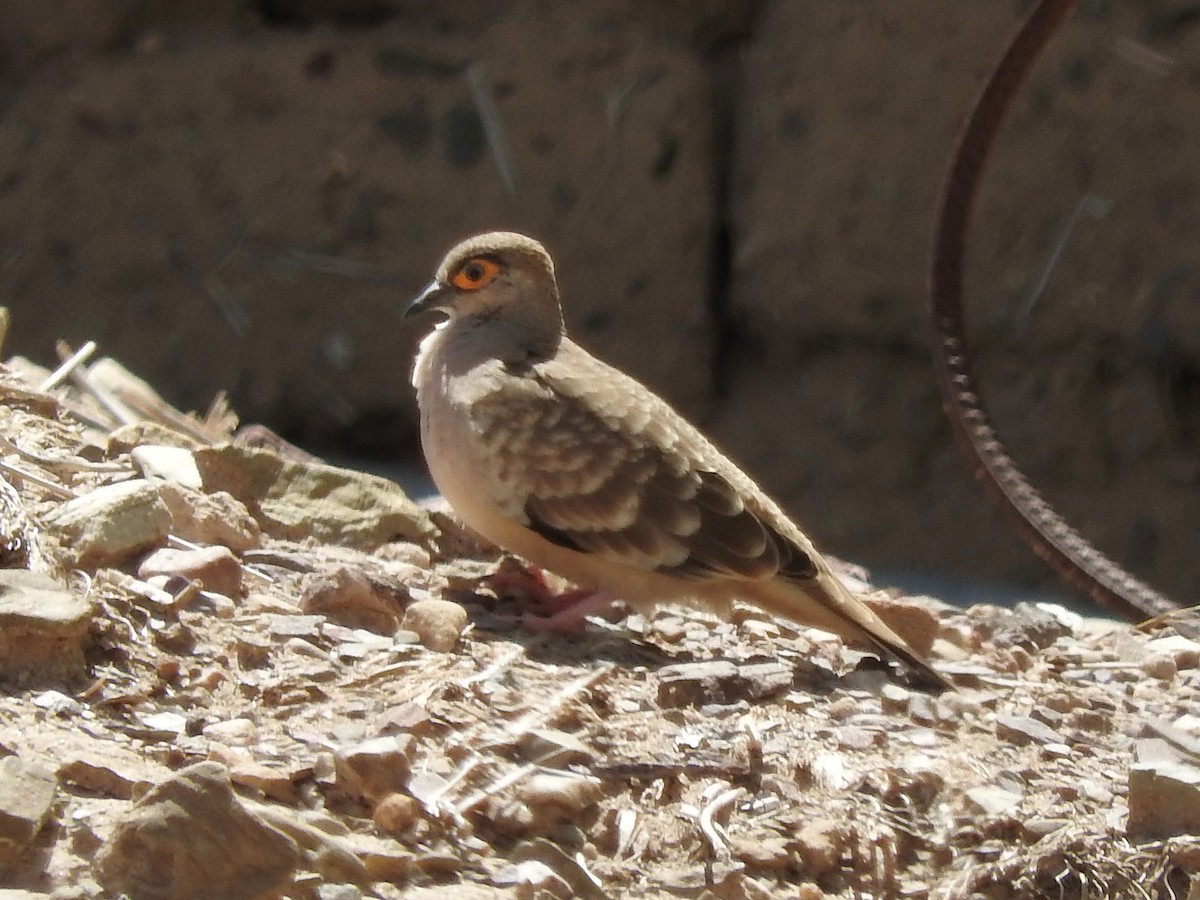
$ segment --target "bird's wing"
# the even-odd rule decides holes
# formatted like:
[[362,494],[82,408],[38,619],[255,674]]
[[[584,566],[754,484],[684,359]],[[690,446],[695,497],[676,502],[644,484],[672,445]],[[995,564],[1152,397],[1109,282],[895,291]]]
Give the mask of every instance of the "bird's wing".
[[924,682],[943,687],[949,685],[873,612],[842,586],[803,534],[740,471],[658,397],[622,373],[577,350],[565,360],[558,358],[510,374],[474,397],[470,417],[489,467],[496,504],[547,541],[633,569],[698,581],[741,581],[745,598],[780,616],[865,640],[905,661]]
[[780,532],[765,515],[752,509],[741,492],[713,467],[707,467],[695,443],[712,448],[657,397],[621,373],[585,354],[566,363],[532,367],[520,375],[522,388],[493,391],[472,403],[472,418],[492,463],[494,480],[508,495],[508,507],[520,506],[531,529],[555,544],[597,555],[626,566],[696,579],[716,577],[761,580],[781,575],[798,579],[814,578],[820,568],[810,552]]

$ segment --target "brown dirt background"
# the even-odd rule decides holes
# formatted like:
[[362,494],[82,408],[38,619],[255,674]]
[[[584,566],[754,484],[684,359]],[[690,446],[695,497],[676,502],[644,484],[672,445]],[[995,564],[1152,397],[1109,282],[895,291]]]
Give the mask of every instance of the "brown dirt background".
[[[572,329],[583,343],[647,381],[710,429],[834,553],[872,565],[1032,583],[1048,579],[971,482],[942,420],[927,353],[925,271],[939,184],[960,123],[999,48],[1028,4],[692,2],[682,0],[441,4],[419,0],[67,0],[0,6],[0,302],[14,311],[8,351],[48,360],[55,340],[94,340],[182,406],[202,408],[223,388],[247,421],[263,421],[310,448],[404,462],[417,458],[407,372],[415,335],[399,316],[446,246],[475,229],[517,227],[545,240],[557,257]],[[1200,489],[1199,93],[1200,17],[1188,2],[1085,2],[1025,90],[997,153],[969,246],[972,314],[986,401],[1014,455],[1073,525],[1182,603],[1195,602]],[[1060,247],[1043,291],[1031,291]]]

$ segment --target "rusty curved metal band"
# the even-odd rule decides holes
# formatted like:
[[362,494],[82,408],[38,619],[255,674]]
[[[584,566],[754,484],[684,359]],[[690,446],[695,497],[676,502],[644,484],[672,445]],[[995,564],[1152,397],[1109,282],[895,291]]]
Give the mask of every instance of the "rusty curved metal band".
[[1047,42],[1076,6],[1079,0],[1041,0],[1016,32],[979,97],[957,146],[945,186],[935,234],[931,272],[931,295],[936,365],[944,405],[960,445],[980,480],[1014,522],[1019,532],[1065,581],[1111,611],[1135,621],[1175,611],[1178,606],[1106,557],[1073,529],[1044,500],[1021,473],[1000,442],[984,410],[967,357],[962,297],[966,234],[974,202],[990,149],[1012,102]]

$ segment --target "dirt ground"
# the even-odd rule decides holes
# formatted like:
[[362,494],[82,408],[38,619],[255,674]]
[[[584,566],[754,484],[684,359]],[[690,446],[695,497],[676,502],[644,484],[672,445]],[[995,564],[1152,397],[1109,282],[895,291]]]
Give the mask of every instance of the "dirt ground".
[[899,672],[829,636],[738,607],[728,623],[676,608],[592,619],[581,634],[552,636],[521,627],[523,566],[474,541],[444,510],[418,508],[386,480],[321,464],[245,431],[219,398],[205,416],[180,414],[111,360],[48,371],[14,358],[0,372],[0,544],[0,859],[4,897],[259,898],[463,897],[818,898],[1196,897],[1200,892],[1200,623],[1191,611],[1138,629],[1048,604],[954,609],[932,598],[876,594],[873,602],[959,686],[938,696],[908,688]]

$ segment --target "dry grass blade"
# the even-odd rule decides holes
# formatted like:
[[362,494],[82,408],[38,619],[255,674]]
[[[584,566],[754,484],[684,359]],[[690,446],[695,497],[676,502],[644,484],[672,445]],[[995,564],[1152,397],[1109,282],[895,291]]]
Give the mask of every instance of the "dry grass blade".
[[[120,425],[134,424],[140,419],[136,413],[105,389],[92,383],[87,370],[74,365],[68,372],[68,376],[74,385],[95,399],[106,412]],[[74,355],[69,346],[65,342],[59,341],[56,346],[56,351],[64,363]]]
[[[540,768],[537,764],[529,763],[505,775],[456,804],[453,809],[457,815],[461,816],[475,808],[486,800],[521,780]],[[477,767],[479,760],[475,759],[471,768]]]
[[4,462],[0,460],[0,469],[12,475],[44,489],[62,499],[73,499],[76,495],[69,489],[39,476]]
[[608,677],[614,671],[614,665],[608,664],[569,683],[547,701],[545,705],[532,708],[525,714],[508,725],[505,730],[509,738],[519,738],[535,727],[547,721],[557,714],[567,701]]
[[39,385],[39,390],[48,392],[60,384],[71,375],[79,365],[85,362],[93,355],[97,348],[97,344],[89,339],[79,350],[72,354],[65,360]]
[[730,843],[727,833],[714,818],[728,808],[741,796],[745,793],[745,788],[735,787],[720,792],[707,803],[700,812],[698,818],[699,827],[709,845],[714,857],[724,859],[729,856]]
[[112,473],[123,472],[132,474],[132,469],[119,463],[100,463],[88,461],[76,456],[49,457],[31,452],[22,448],[3,434],[0,434],[0,445],[25,459],[48,468],[58,468],[77,471],[88,471],[106,473]]
[[512,154],[509,148],[501,116],[492,95],[485,65],[481,62],[476,61],[466,68],[466,77],[473,101],[483,127],[484,133],[496,165],[506,189],[510,195],[515,195],[517,187],[517,176]]

